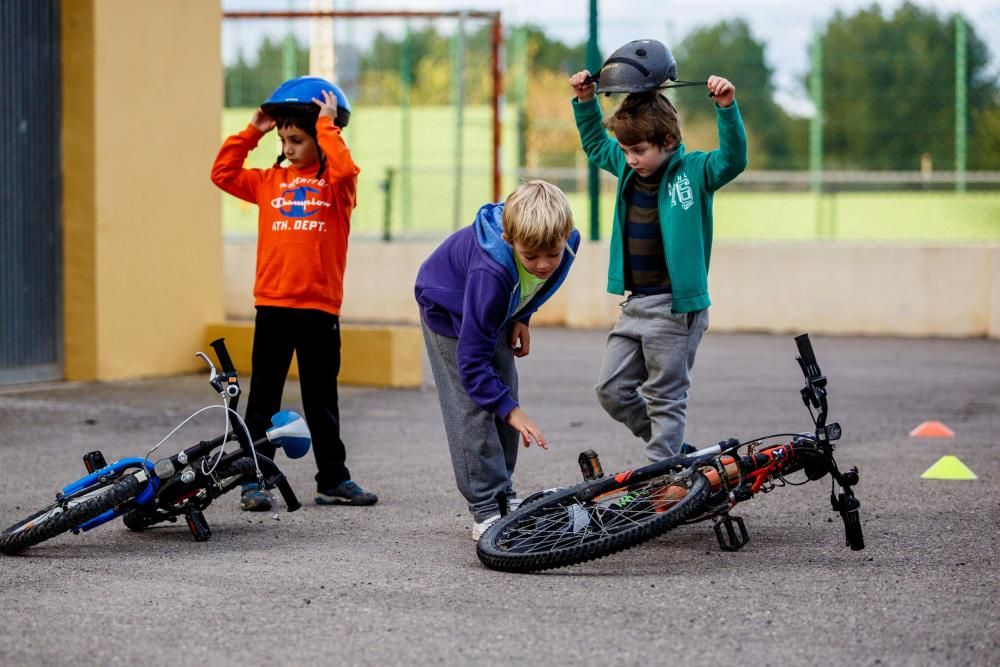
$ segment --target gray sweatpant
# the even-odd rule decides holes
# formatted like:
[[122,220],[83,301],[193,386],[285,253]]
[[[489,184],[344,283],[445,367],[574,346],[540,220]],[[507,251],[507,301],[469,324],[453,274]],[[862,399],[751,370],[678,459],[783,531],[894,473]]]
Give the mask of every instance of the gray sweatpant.
[[[458,489],[466,499],[475,521],[482,521],[500,512],[496,496],[503,492],[511,499],[514,495],[511,483],[519,447],[519,432],[503,420],[484,410],[472,401],[462,385],[456,358],[457,339],[437,334],[422,323],[423,335],[440,402],[446,434]],[[512,397],[517,400],[518,382],[513,353],[509,345],[510,332],[505,329],[500,337],[491,364],[501,381],[510,388]]]
[[596,390],[599,402],[612,418],[625,424],[634,434],[647,442],[646,453],[650,460],[657,461],[678,453],[684,441],[687,401],[695,355],[709,322],[708,309],[675,315],[671,313],[672,294],[642,296],[634,295],[622,303],[620,316],[607,339],[604,359]]

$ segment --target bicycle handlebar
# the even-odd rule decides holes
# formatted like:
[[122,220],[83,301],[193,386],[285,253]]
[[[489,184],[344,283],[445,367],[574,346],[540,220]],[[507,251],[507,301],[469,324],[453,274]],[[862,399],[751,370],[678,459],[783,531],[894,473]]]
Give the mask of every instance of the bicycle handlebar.
[[287,511],[292,512],[300,509],[302,505],[298,500],[285,476],[271,458],[258,454],[256,459],[264,476],[266,484],[268,488],[277,488],[285,502]]
[[800,355],[799,360],[803,371],[806,377],[810,382],[822,378],[822,374],[817,362],[808,334],[803,334],[794,338]]
[[232,360],[226,347],[224,338],[218,338],[210,343],[216,354],[224,373],[235,373],[236,370]]

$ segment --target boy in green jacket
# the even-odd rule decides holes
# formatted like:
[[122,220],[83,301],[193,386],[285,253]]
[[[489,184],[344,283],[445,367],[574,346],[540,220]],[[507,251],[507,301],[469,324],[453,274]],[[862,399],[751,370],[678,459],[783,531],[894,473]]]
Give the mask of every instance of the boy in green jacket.
[[[605,124],[589,72],[581,71],[568,80],[576,95],[572,106],[584,150],[595,165],[618,176],[614,226],[612,231],[607,291],[628,296],[608,340],[596,394],[603,408],[647,443],[647,455],[654,462],[680,452],[684,441],[686,408],[696,350],[708,325],[709,297],[707,279],[712,241],[714,192],[735,178],[747,165],[747,140],[735,98],[735,87],[726,79],[710,75],[706,84],[715,101],[719,139],[718,150],[685,152],[675,107],[659,91],[629,94]],[[610,139],[605,127],[616,136]]]

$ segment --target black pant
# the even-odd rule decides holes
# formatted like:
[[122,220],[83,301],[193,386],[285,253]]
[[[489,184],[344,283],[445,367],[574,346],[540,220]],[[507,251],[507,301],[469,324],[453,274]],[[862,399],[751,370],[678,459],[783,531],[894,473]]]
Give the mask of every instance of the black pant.
[[[306,419],[312,438],[312,446],[317,466],[316,482],[320,489],[328,489],[351,477],[345,464],[346,452],[341,439],[337,381],[341,360],[341,341],[338,316],[317,310],[259,306],[256,314],[252,353],[252,372],[245,420],[254,440],[262,438],[270,426],[272,415],[280,410],[283,389],[294,351],[297,355],[302,400]],[[269,442],[259,449],[266,456],[273,459],[275,448]]]

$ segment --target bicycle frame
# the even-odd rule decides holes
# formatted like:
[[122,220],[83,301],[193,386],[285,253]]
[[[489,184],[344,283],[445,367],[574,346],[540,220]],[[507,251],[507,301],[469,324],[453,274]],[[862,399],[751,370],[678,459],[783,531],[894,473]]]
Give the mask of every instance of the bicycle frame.
[[[128,457],[104,466],[65,487],[61,492],[64,497],[74,495],[96,484],[104,485],[110,479],[119,477],[128,470],[138,468],[142,471],[136,475],[144,485],[138,495],[128,503],[107,511],[77,527],[78,531],[86,532],[122,515],[128,510],[149,506],[160,500],[160,492],[176,481],[175,473],[192,461],[200,459],[234,438],[241,448],[223,457],[228,461],[241,456],[254,457],[261,471],[277,485],[286,484],[280,471],[271,459],[256,453],[256,447],[265,442],[267,438],[251,444],[249,437],[236,411],[241,393],[236,372],[223,340],[219,339],[211,343],[223,368],[223,373],[218,373],[206,355],[198,353],[210,367],[210,383],[221,395],[230,397],[227,406],[228,418],[233,430],[224,436],[201,442],[173,456],[154,463],[146,458]],[[184,493],[210,487],[211,483],[201,479],[199,483],[187,484]],[[196,470],[191,482],[198,482],[198,476],[208,477],[204,472]],[[289,511],[293,511],[300,505],[295,501],[289,504]],[[202,508],[214,499],[214,494],[209,493],[208,502],[204,502]],[[176,503],[178,499],[174,498],[168,505]]]
[[[145,471],[148,483],[129,505],[141,506],[151,503],[155,497],[160,486],[160,482],[153,472],[153,464],[147,459],[131,457],[120,460],[106,466],[64,487],[61,493],[62,497],[71,496],[97,484],[102,484],[108,477],[118,477],[126,470],[138,467]],[[122,515],[127,508],[121,507],[106,512],[78,526],[78,530],[86,532]]]
[[[815,430],[812,434],[776,434],[742,442],[730,439],[686,455],[679,455],[633,470],[626,470],[608,478],[607,483],[590,486],[580,497],[597,502],[604,494],[611,495],[625,483],[634,484],[666,476],[671,480],[652,495],[662,496],[664,508],[671,498],[684,492],[678,487],[671,492],[673,485],[681,485],[697,471],[709,480],[710,492],[705,511],[688,523],[714,518],[718,521],[714,529],[723,550],[737,550],[750,541],[742,518],[727,515],[734,506],[772,488],[775,480],[805,468],[809,479],[818,479],[828,472],[840,489],[840,494],[831,493],[832,510],[840,513],[844,522],[848,545],[854,550],[864,549],[864,544],[857,512],[860,505],[851,488],[859,482],[857,467],[841,472],[833,456],[834,442],[841,437],[842,429],[838,423],[828,424],[827,380],[820,371],[807,334],[795,338],[800,355],[797,359],[807,383],[800,393],[813,418]],[[580,454],[580,465],[586,481],[603,476],[597,454],[590,451]],[[788,442],[761,447],[764,442],[776,438],[791,438]],[[747,456],[738,455],[739,447],[747,447]],[[722,527],[728,532],[728,542],[722,537]],[[738,527],[740,535],[736,535],[734,524]]]
[[[204,353],[197,354],[210,368],[209,382],[222,399],[222,405],[210,405],[197,411],[182,422],[142,457],[123,458],[108,464],[99,449],[82,456],[88,474],[62,488],[52,504],[0,532],[0,553],[12,555],[66,532],[87,532],[120,516],[129,530],[141,531],[162,521],[174,521],[182,514],[196,542],[210,539],[211,531],[202,511],[223,494],[255,479],[266,489],[278,488],[290,513],[301,507],[287,479],[272,459],[258,453],[257,448],[266,442],[282,448],[289,459],[304,456],[310,448],[311,438],[304,420],[294,412],[282,411],[272,417],[272,425],[258,442],[252,442],[247,426],[236,410],[241,392],[236,372],[222,338],[211,343],[222,367],[221,373]],[[208,408],[221,408],[227,412],[227,433],[210,440],[204,440],[172,456],[153,461],[151,455],[182,427]],[[240,446],[227,453],[226,444],[234,439]]]
[[578,457],[584,482],[574,486],[545,489],[525,498],[518,508],[508,514],[504,508],[505,492],[497,496],[502,516],[480,537],[476,555],[488,568],[511,572],[531,572],[585,562],[623,551],[683,525],[711,519],[720,548],[728,552],[740,549],[751,541],[742,518],[728,514],[735,505],[781,485],[799,485],[787,475],[802,470],[807,480],[817,480],[829,473],[842,490],[831,498],[833,509],[840,512],[845,528],[846,541],[853,551],[865,548],[856,501],[850,487],[858,482],[857,469],[840,472],[833,458],[833,442],[841,436],[840,425],[827,423],[826,379],[819,372],[807,335],[797,338],[806,385],[801,394],[813,417],[815,433],[777,433],[743,442],[733,438],[689,454],[676,455],[643,467],[605,476],[598,455],[590,449]]

